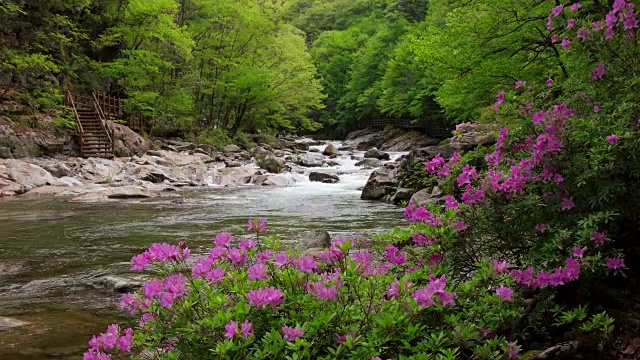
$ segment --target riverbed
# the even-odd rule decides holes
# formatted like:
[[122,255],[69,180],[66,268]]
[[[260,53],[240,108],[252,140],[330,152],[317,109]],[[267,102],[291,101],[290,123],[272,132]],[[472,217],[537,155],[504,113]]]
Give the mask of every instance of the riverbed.
[[[361,190],[372,170],[355,166],[356,161],[346,156],[337,159],[338,165],[319,169],[323,172],[338,174],[341,180],[336,184],[309,182],[307,172],[319,170],[313,167],[304,173],[287,173],[278,175],[286,178],[288,186],[270,187],[252,185],[232,188],[206,187],[172,193],[157,198],[96,203],[69,202],[66,198],[42,199],[11,198],[0,201],[0,317],[8,317],[28,323],[4,332],[0,320],[0,359],[16,360],[79,359],[91,334],[103,331],[107,324],[127,319],[116,308],[120,295],[110,287],[97,284],[95,280],[108,275],[128,275],[129,259],[152,243],[186,241],[195,254],[205,252],[216,232],[225,231],[242,235],[248,217],[266,217],[269,231],[285,240],[294,238],[302,232],[314,229],[326,229],[333,237],[347,235],[380,232],[403,224],[401,208],[388,204],[360,200]],[[391,153],[392,161],[403,154]]]

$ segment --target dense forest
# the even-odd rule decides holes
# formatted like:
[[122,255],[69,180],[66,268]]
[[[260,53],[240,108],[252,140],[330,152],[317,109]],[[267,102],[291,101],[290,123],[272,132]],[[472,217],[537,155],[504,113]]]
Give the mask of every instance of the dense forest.
[[0,86],[19,88],[30,103],[42,106],[62,104],[62,92],[68,88],[78,92],[98,90],[126,98],[126,113],[152,117],[155,134],[185,133],[214,128],[232,136],[241,130],[249,132],[294,129],[354,129],[371,118],[412,119],[454,123],[475,120],[498,87],[542,76],[570,76],[557,44],[550,40],[553,34],[540,27],[555,1],[367,0],[54,0],[9,0],[0,4]]

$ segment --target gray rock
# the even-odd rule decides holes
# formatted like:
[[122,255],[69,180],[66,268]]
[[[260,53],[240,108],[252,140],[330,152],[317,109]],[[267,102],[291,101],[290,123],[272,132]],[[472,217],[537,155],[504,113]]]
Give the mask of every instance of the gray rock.
[[113,188],[107,192],[106,196],[110,199],[131,199],[148,198],[154,196],[154,194],[147,190],[142,188],[132,187],[123,187],[119,188]]
[[0,147],[0,158],[8,159],[12,159],[13,157],[13,155],[10,148],[8,147]]
[[280,173],[285,167],[285,161],[273,155],[266,155],[268,156],[259,157],[257,160],[257,164],[259,167],[272,173]]
[[304,153],[300,158],[299,165],[301,165],[307,167],[320,167],[322,166],[324,162],[324,158],[325,157],[320,154],[312,153]]
[[403,201],[409,201],[412,197],[417,191],[416,189],[408,188],[399,188],[393,195],[390,200],[394,203],[397,204],[401,203]]
[[361,195],[361,199],[366,200],[378,200],[389,194],[396,192],[398,180],[396,178],[396,170],[381,168],[373,171],[364,187]]
[[42,168],[36,165],[27,163],[21,160],[11,159],[0,160],[0,178],[4,178],[17,184],[24,186],[27,190],[52,183],[55,179],[51,174]]
[[231,144],[224,147],[223,150],[224,153],[237,153],[242,151],[242,149],[238,146],[234,144]]
[[238,161],[227,161],[226,163],[225,161],[225,166],[229,168],[234,168],[241,167],[242,165],[242,163]]
[[295,246],[295,250],[305,250],[315,248],[327,248],[331,246],[331,236],[326,230],[320,229],[305,232],[300,235]]
[[339,177],[335,175],[331,174],[316,172],[311,172],[309,176],[309,180],[313,182],[334,183],[336,183],[340,181]]
[[332,144],[328,144],[325,148],[323,152],[323,154],[327,156],[338,155],[339,153],[335,146]]
[[69,187],[82,186],[83,184],[81,181],[75,178],[67,176],[62,177],[57,179],[55,179],[49,184],[53,186]]
[[364,155],[364,158],[372,158],[382,160],[389,160],[390,158],[389,154],[379,151],[377,148],[373,147],[366,151]]
[[97,279],[96,284],[110,288],[112,288],[114,292],[120,293],[124,293],[131,292],[141,287],[145,281],[145,277],[128,277],[113,275],[109,275]]
[[373,158],[367,158],[356,163],[355,165],[358,166],[362,166],[362,167],[371,169],[372,168],[376,168],[380,166],[380,160]]
[[437,186],[431,188],[426,188],[419,191],[412,195],[410,201],[414,201],[418,206],[426,206],[438,204],[442,204],[444,202],[444,198],[443,193],[439,187]]

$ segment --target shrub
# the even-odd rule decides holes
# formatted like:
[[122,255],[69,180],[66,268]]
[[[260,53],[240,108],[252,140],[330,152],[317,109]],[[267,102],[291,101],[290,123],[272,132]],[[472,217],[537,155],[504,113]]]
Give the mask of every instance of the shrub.
[[[147,282],[140,293],[124,295],[121,306],[141,318],[136,330],[112,327],[91,341],[85,359],[110,358],[105,352],[151,352],[160,359],[242,358],[333,359],[355,358],[436,359],[516,359],[521,351],[530,351],[534,342],[549,344],[568,340],[564,350],[591,349],[602,351],[614,329],[614,320],[604,310],[625,298],[620,290],[633,284],[617,282],[626,267],[625,260],[637,256],[640,161],[639,118],[640,94],[628,90],[638,83],[635,8],[617,0],[602,26],[589,15],[558,31],[564,37],[575,36],[576,49],[567,46],[566,60],[580,72],[564,81],[550,79],[540,85],[517,82],[512,90],[500,92],[492,109],[504,127],[499,131],[496,146],[445,159],[438,155],[426,164],[427,173],[441,178],[451,191],[442,207],[423,208],[411,203],[404,215],[413,224],[380,237],[386,244],[381,254],[361,239],[338,239],[317,259],[282,250],[276,238],[263,237],[267,221],[249,221],[248,228],[257,237],[234,241],[230,233],[217,234],[212,251],[188,267],[189,249],[184,245],[155,244],[132,260],[133,269],[156,271],[161,277]],[[580,7],[574,4],[569,11],[560,6],[551,11],[548,28],[556,26],[564,10],[572,20]]]

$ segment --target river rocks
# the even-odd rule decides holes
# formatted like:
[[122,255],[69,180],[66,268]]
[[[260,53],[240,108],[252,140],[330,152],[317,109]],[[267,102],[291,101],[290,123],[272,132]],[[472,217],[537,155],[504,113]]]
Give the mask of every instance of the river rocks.
[[7,182],[12,182],[24,187],[26,191],[36,187],[46,185],[51,183],[54,181],[54,177],[47,171],[36,165],[27,163],[20,160],[8,159],[6,160],[0,160],[0,178],[4,178]]
[[334,155],[338,155],[339,153],[335,146],[332,144],[328,144],[323,151],[323,155],[330,156]]
[[118,293],[126,293],[134,291],[142,286],[146,280],[146,276],[139,276],[135,277],[129,276],[107,275],[96,280],[95,284],[101,286],[109,288]]
[[389,154],[380,151],[376,148],[374,147],[372,148],[371,148],[365,152],[364,157],[365,159],[370,158],[372,158],[382,160],[389,160],[390,158]]
[[422,133],[415,131],[410,131],[405,133],[386,142],[380,146],[380,149],[386,151],[391,151],[395,152],[408,151],[421,147],[437,145],[441,140],[430,137]]
[[132,199],[149,198],[155,195],[146,189],[138,187],[121,187],[119,188],[114,188],[110,191],[107,192],[107,198],[112,199]]
[[244,167],[240,167],[236,168],[226,168],[221,170],[221,177],[218,185],[225,186],[236,186],[245,184],[249,183],[251,179],[256,173],[255,169]]
[[391,202],[395,204],[399,204],[403,201],[409,201],[416,192],[416,189],[410,188],[398,188],[395,193],[394,193],[390,199],[390,203]]
[[231,168],[237,168],[242,166],[242,163],[238,161],[226,161],[225,164],[226,167]]
[[223,150],[224,153],[238,153],[242,151],[242,149],[238,146],[234,144],[231,144],[224,147]]
[[331,174],[316,172],[311,172],[309,175],[309,180],[313,182],[318,182],[329,183],[331,184],[339,182],[340,180],[338,176]]
[[398,181],[396,178],[396,170],[384,168],[380,168],[373,171],[364,187],[361,195],[361,199],[366,200],[378,200],[382,198],[386,195],[390,194],[396,191]]
[[124,164],[117,160],[113,160],[98,158],[88,158],[83,161],[80,171],[83,177],[88,180],[96,180],[101,181],[110,180],[122,170]]
[[5,331],[13,329],[19,327],[24,326],[29,324],[28,322],[22,321],[18,319],[7,317],[2,317],[4,316],[0,317],[0,331]]
[[305,153],[301,155],[299,159],[298,164],[305,167],[320,167],[323,165],[325,157],[320,154],[314,153]]
[[297,250],[301,250],[306,251],[312,249],[322,249],[327,248],[331,246],[331,238],[329,233],[326,230],[320,229],[305,232],[300,235],[294,248]]
[[259,167],[272,173],[280,173],[285,167],[285,161],[273,155],[268,155],[257,158],[257,164]]
[[355,164],[357,166],[361,166],[367,169],[369,169],[376,168],[380,166],[380,160],[373,158],[368,158],[360,161]]
[[135,155],[133,154],[141,155],[154,148],[154,144],[126,126],[111,122],[110,121],[109,126],[114,132],[114,154],[119,157],[125,157]]
[[439,187],[436,186],[432,188],[426,188],[421,190],[417,192],[411,197],[410,201],[415,202],[419,206],[426,206],[431,205],[440,204],[444,202],[444,198],[443,193]]
[[250,183],[261,186],[284,186],[289,185],[288,181],[285,178],[271,174],[258,174],[260,175],[255,175],[251,178]]

